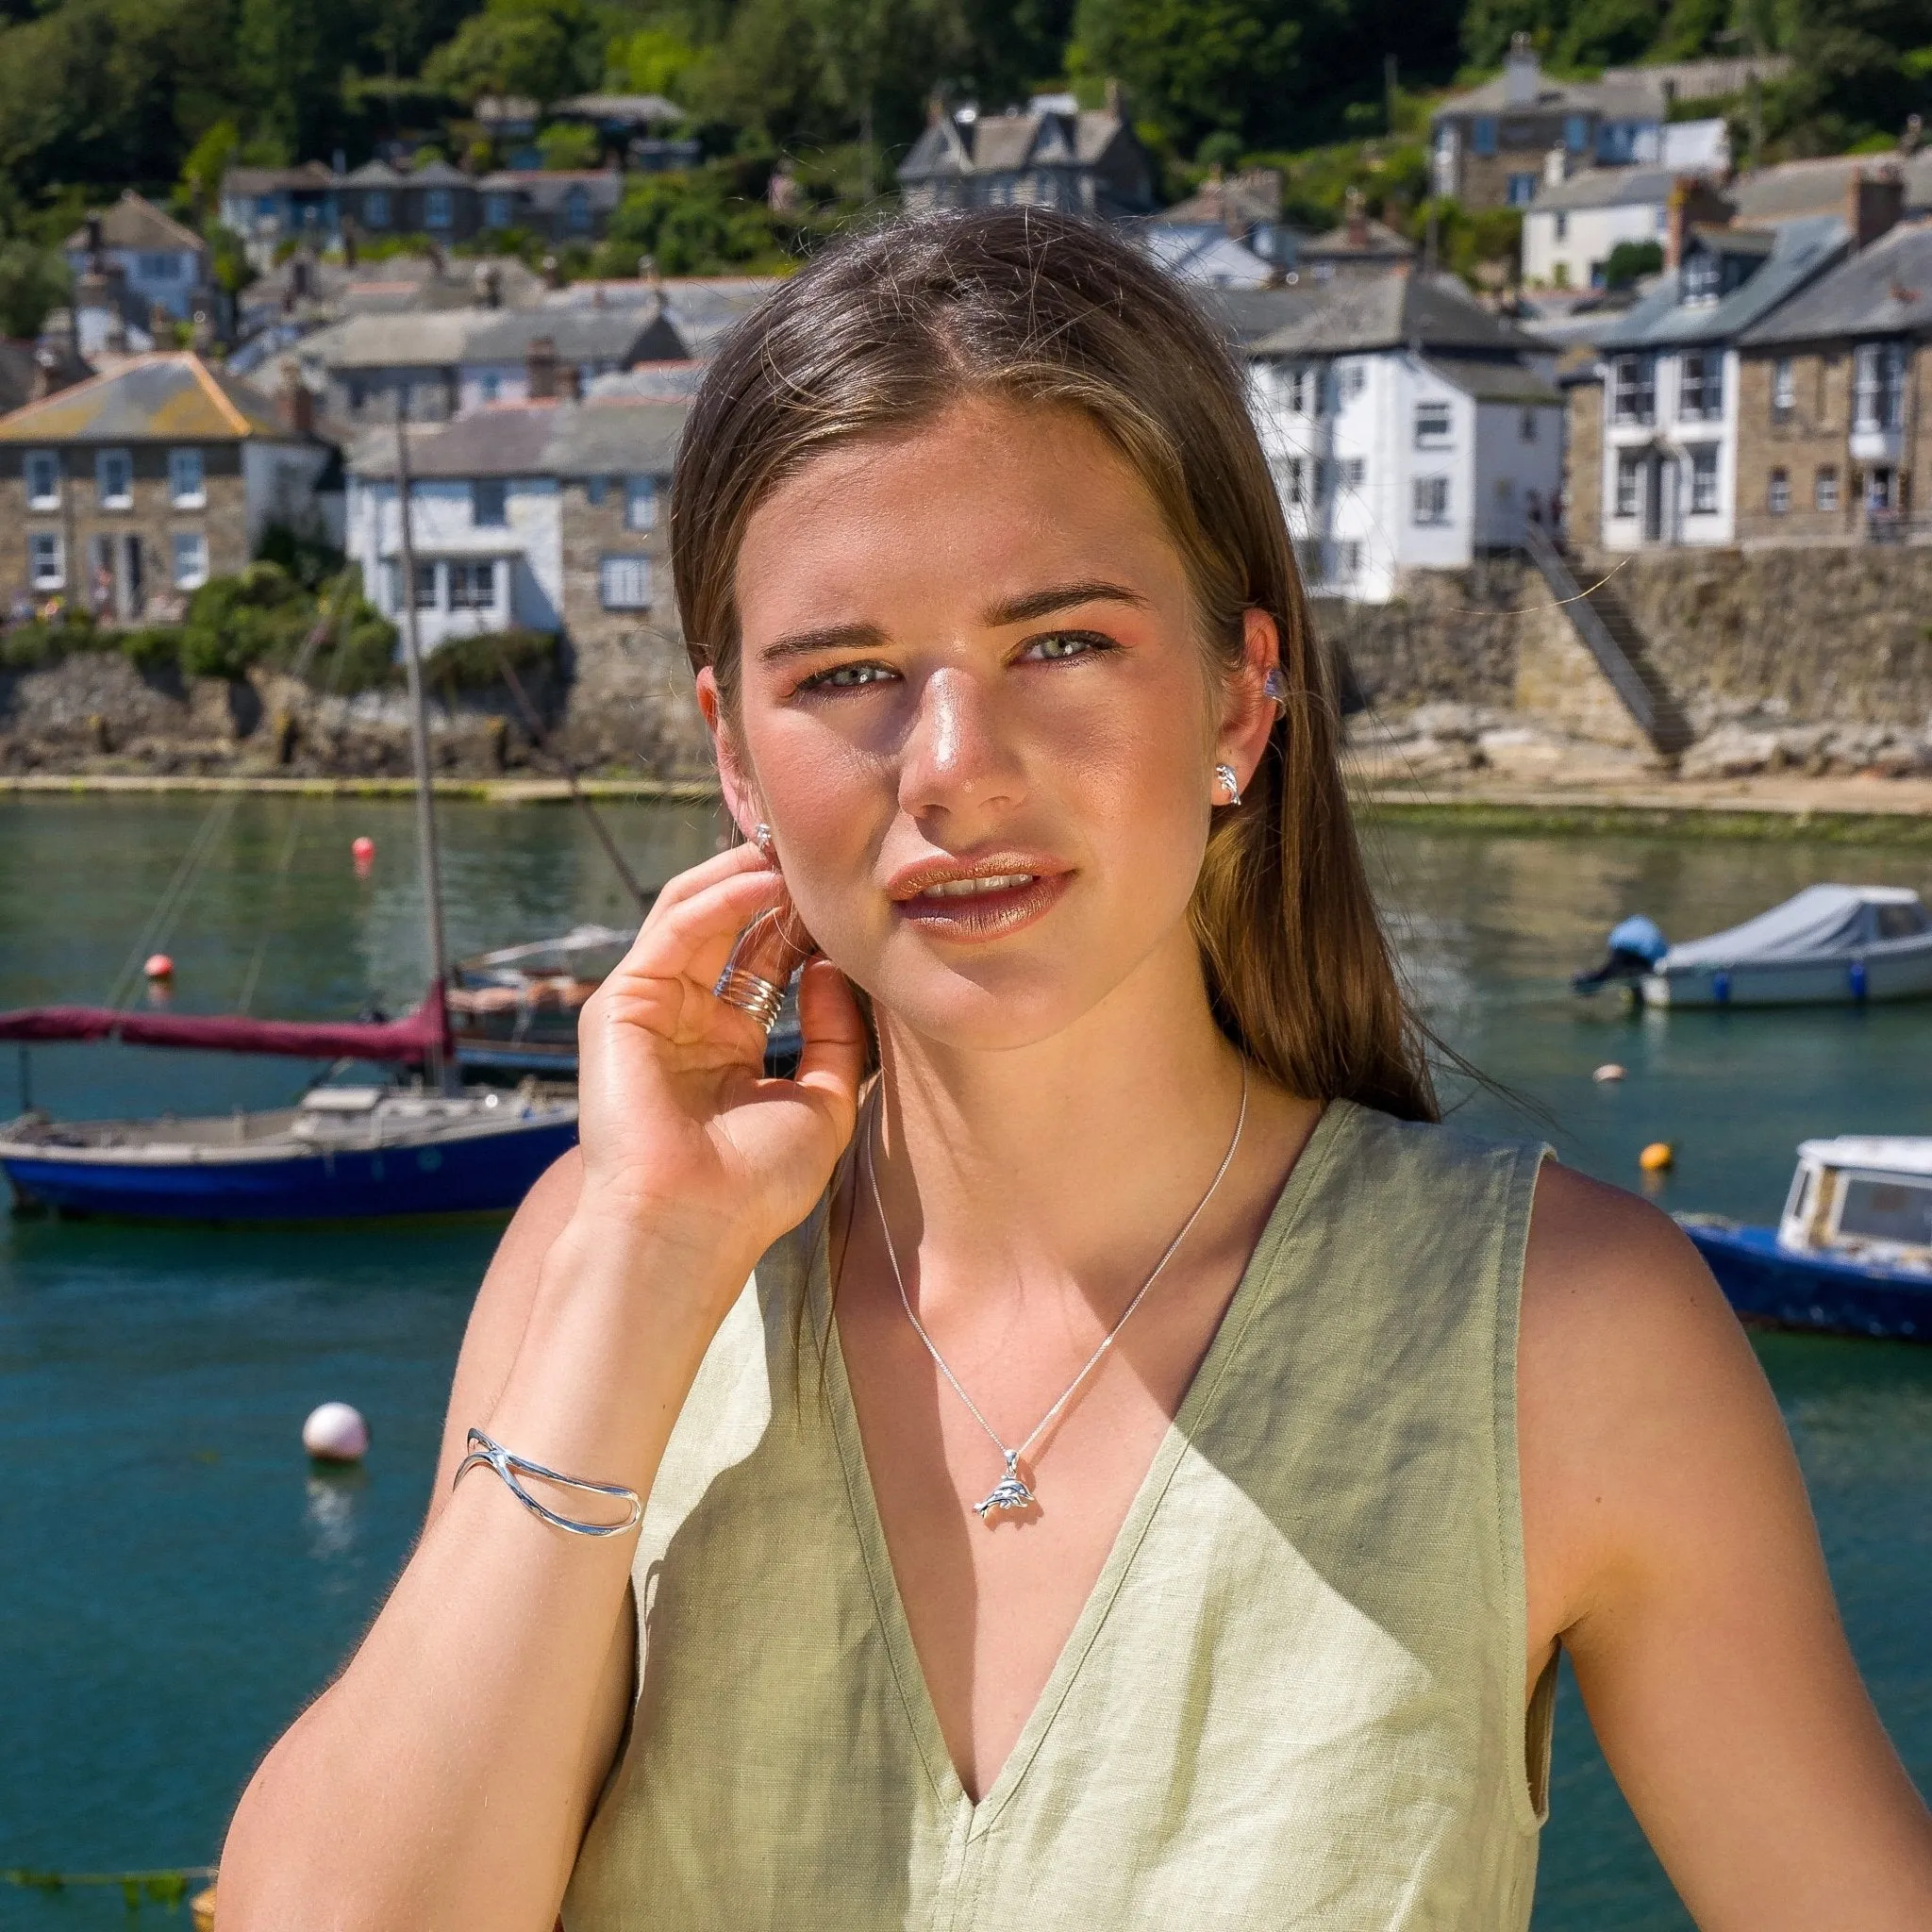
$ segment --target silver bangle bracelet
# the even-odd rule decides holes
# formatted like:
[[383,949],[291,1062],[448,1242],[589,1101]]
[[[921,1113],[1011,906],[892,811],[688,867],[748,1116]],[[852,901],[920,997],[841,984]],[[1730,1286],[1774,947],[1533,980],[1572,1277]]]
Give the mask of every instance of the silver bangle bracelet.
[[[573,1478],[513,1454],[474,1426],[467,1433],[468,1453],[453,1476],[452,1488],[472,1466],[481,1464],[491,1468],[525,1509],[552,1526],[575,1535],[601,1538],[621,1534],[640,1524],[643,1507],[638,1492],[626,1487]],[[518,1476],[533,1477],[576,1491],[625,1503],[628,1510],[622,1521],[607,1524],[575,1521],[549,1508],[525,1489]]]

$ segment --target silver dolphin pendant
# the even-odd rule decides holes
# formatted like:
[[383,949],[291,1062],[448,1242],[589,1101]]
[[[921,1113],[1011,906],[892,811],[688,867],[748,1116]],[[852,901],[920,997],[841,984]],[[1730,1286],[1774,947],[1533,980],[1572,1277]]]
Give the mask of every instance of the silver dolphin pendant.
[[989,1494],[974,1507],[983,1523],[989,1520],[991,1511],[1024,1510],[1034,1506],[1036,1498],[1017,1471],[1017,1451],[1005,1451],[1006,1473]]

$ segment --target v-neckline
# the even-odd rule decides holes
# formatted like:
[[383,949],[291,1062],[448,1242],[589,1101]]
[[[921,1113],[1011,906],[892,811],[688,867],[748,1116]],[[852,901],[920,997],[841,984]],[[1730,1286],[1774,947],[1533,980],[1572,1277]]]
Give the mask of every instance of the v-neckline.
[[991,1784],[976,1802],[968,1795],[950,1753],[913,1639],[871,1477],[831,1296],[827,1241],[813,1241],[807,1289],[813,1333],[824,1337],[825,1401],[876,1617],[910,1728],[935,1795],[950,1810],[968,1819],[972,1838],[991,1827],[1035,1761],[1120,1593],[1130,1566],[1253,1311],[1262,1279],[1317,1183],[1350,1107],[1334,1100],[1325,1106],[1284,1181],[1213,1335],[1137,1489],[1104,1563],[1018,1737]]

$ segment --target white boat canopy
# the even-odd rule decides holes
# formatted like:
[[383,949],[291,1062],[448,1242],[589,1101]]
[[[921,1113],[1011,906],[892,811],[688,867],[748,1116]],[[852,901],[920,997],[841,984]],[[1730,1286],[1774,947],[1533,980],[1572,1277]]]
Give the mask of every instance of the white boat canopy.
[[1874,944],[1909,937],[1924,931],[1927,922],[1917,894],[1908,889],[1823,884],[1807,888],[1788,901],[1739,925],[1702,939],[1672,946],[1659,965],[1661,971],[1708,966],[1727,968],[1761,962],[1791,962],[1840,957]]
[[1932,1137],[1841,1136],[1836,1138],[1807,1140],[1798,1147],[1799,1160],[1828,1169],[1932,1175]]

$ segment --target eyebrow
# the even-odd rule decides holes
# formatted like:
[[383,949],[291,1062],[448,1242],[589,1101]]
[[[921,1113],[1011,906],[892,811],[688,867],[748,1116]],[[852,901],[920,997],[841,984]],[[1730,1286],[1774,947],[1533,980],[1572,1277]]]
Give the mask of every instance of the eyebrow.
[[[982,610],[981,623],[990,629],[1012,626],[1091,602],[1117,602],[1140,608],[1148,608],[1149,600],[1132,590],[1108,581],[1096,579],[1043,588],[995,603]],[[759,650],[761,663],[832,651],[878,649],[890,641],[884,629],[868,622],[826,625],[787,634]]]

